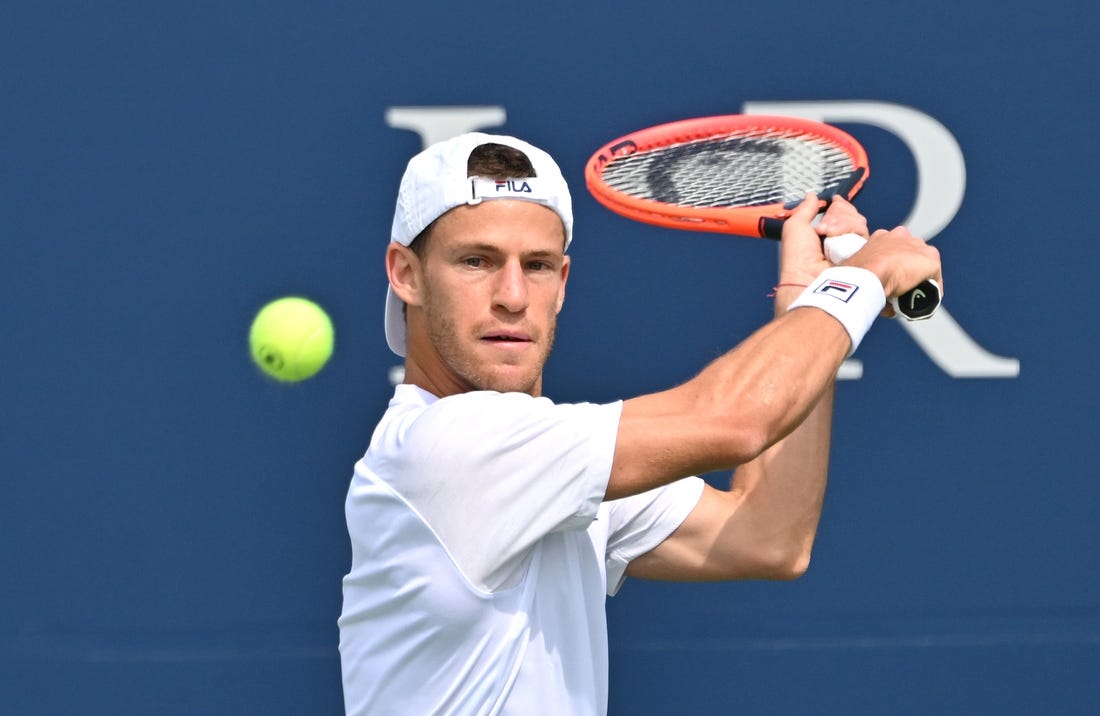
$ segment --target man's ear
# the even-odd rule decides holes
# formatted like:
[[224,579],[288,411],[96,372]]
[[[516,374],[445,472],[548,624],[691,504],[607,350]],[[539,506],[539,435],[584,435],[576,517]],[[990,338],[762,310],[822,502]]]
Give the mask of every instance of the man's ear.
[[387,247],[386,260],[386,268],[390,284],[395,294],[408,305],[419,305],[422,286],[419,257],[409,248],[392,241]]
[[560,269],[561,281],[557,300],[556,313],[560,313],[564,303],[566,283],[567,283],[571,261],[569,256],[565,255]]

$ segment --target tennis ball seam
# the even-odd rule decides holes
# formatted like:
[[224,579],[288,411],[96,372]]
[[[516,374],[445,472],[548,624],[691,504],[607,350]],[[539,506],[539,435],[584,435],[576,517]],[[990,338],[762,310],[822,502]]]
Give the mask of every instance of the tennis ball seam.
[[292,364],[294,368],[293,372],[295,377],[300,380],[310,377],[318,372],[327,362],[333,351],[333,347],[326,351],[326,355],[314,365],[311,372],[302,373],[300,359],[307,346],[311,346],[318,337],[326,334],[331,335],[332,331],[330,320],[323,313],[318,316],[322,319],[317,327],[300,342],[296,350]]

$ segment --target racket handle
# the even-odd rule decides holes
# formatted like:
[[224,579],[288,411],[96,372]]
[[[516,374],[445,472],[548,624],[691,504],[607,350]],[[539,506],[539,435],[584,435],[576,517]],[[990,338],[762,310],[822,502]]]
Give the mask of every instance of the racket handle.
[[[895,312],[910,320],[921,320],[929,318],[935,313],[941,303],[942,292],[936,280],[928,279],[900,296],[890,299]],[[824,241],[824,249],[826,257],[831,263],[839,263],[851,257],[866,243],[866,239],[853,233],[832,237],[827,237]]]

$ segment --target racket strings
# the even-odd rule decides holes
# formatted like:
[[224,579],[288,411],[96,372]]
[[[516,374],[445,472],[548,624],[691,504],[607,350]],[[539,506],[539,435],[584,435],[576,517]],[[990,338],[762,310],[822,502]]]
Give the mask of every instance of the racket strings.
[[603,168],[603,181],[613,189],[637,198],[690,207],[723,207],[754,206],[798,202],[808,191],[824,197],[830,195],[852,174],[855,165],[848,153],[837,145],[794,132],[767,132],[747,135],[742,133],[675,144],[617,157]]

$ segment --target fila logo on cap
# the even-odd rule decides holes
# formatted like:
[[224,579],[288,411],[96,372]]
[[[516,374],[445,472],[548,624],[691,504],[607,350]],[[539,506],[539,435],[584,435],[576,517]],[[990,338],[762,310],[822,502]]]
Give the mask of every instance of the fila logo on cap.
[[495,180],[495,188],[497,192],[504,191],[515,193],[534,193],[528,181],[508,179],[509,180]]
[[470,198],[467,203],[476,204],[485,199],[508,198],[521,199],[551,205],[553,199],[545,193],[553,188],[535,178],[526,178],[493,179],[478,177],[469,178],[470,186]]

